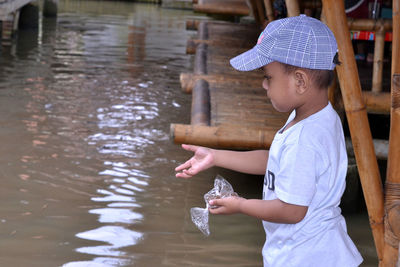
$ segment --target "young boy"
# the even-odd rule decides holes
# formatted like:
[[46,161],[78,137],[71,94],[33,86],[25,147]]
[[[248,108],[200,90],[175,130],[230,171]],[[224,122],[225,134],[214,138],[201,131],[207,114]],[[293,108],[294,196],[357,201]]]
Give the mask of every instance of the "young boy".
[[350,267],[357,266],[362,262],[362,258],[347,233],[345,221],[339,206],[340,200],[345,188],[345,179],[347,168],[347,157],[341,121],[328,100],[327,88],[334,78],[333,69],[338,62],[336,41],[330,29],[318,20],[304,15],[272,21],[261,34],[254,48],[230,60],[231,64],[236,70],[247,71],[262,68],[264,76],[263,86],[275,109],[281,112],[291,112],[286,124],[276,134],[269,150],[262,150],[243,152],[213,149],[183,144],[184,149],[194,152],[194,156],[186,162],[176,168],[177,177],[188,178],[212,166],[218,166],[246,173],[264,175],[263,200],[232,197],[210,201],[210,204],[219,206],[209,212],[215,214],[226,214],[241,213],[261,219],[266,233],[266,241],[262,251],[264,266],[280,267],[297,266]]

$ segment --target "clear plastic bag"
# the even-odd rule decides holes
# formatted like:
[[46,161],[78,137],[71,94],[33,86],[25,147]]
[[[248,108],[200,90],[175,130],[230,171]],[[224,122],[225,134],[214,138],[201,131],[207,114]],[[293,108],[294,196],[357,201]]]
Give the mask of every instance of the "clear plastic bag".
[[208,192],[204,195],[204,199],[206,204],[206,208],[201,208],[197,207],[191,208],[190,212],[192,221],[197,227],[204,235],[208,236],[210,235],[209,224],[208,222],[209,218],[209,213],[208,208],[217,208],[209,205],[209,201],[215,199],[219,199],[228,197],[233,196],[239,196],[234,191],[230,183],[218,174],[214,181],[214,187]]

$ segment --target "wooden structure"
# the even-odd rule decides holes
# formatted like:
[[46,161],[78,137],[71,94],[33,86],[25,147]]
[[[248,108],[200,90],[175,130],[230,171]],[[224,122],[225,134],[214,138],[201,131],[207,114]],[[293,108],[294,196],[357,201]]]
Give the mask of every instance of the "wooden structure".
[[192,93],[192,104],[191,125],[171,124],[171,132],[176,142],[197,144],[206,146],[242,149],[256,148],[269,146],[275,133],[287,119],[287,115],[275,111],[266,96],[266,91],[260,86],[263,76],[256,72],[250,72],[246,73],[238,72],[229,67],[229,60],[232,56],[245,51],[252,47],[259,34],[260,29],[251,25],[241,25],[225,22],[209,22],[205,21],[198,24],[197,48],[195,52],[195,65],[193,74],[181,74],[181,83],[183,91]]
[[[341,64],[336,68],[342,97],[336,97],[335,87],[330,88],[330,101],[344,109],[350,130],[351,140],[367,207],[372,232],[380,266],[387,267],[395,267],[398,261],[400,236],[400,165],[398,161],[400,157],[400,24],[400,0],[392,0],[393,18],[389,20],[347,19],[343,1],[323,0],[317,4],[307,1],[285,0],[288,16],[298,15],[305,7],[322,8],[321,18],[333,31],[337,39]],[[270,21],[274,19],[271,0],[257,1],[249,1],[256,24],[252,26],[220,22],[204,22],[197,24],[198,30],[197,39],[190,42],[192,46],[188,51],[195,52],[195,69],[193,74],[181,74],[182,86],[185,92],[192,92],[192,120],[190,125],[171,124],[171,133],[176,143],[189,143],[222,148],[244,149],[265,148],[269,146],[275,132],[285,121],[287,114],[276,114],[266,99],[262,101],[261,75],[249,74],[244,75],[234,71],[229,65],[229,59],[254,45],[261,29]],[[353,50],[350,31],[368,30],[375,33],[372,83],[370,88],[361,88],[358,70]],[[381,178],[367,114],[372,112],[390,115],[391,121],[388,155],[387,175],[386,179]],[[391,80],[391,88],[382,88],[382,80],[385,34],[392,31]],[[244,34],[249,34],[248,38],[243,38]],[[381,181],[385,180],[385,187]]]
[[[0,0],[0,19],[2,27],[1,30],[2,41],[2,45],[11,45],[11,40],[21,21],[27,21],[29,22],[24,22],[25,26],[29,24],[34,25],[33,27],[37,28],[38,23],[39,8],[36,0]],[[47,17],[53,17],[57,15],[58,0],[44,0],[43,7],[43,15]],[[24,9],[29,11],[22,13],[26,15],[19,16]]]

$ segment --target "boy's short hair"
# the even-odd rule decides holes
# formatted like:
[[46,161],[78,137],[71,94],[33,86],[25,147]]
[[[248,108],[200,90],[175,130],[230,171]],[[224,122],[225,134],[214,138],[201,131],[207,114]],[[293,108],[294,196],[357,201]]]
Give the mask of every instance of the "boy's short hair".
[[314,18],[303,15],[294,17],[290,17],[273,21],[269,23],[258,39],[257,44],[251,49],[230,60],[231,65],[236,69],[242,71],[248,71],[260,68],[274,61],[275,61],[298,67],[316,70],[332,70],[336,67],[334,59],[337,52],[337,45],[335,37],[329,28],[322,22]]
[[335,77],[335,74],[333,70],[318,70],[312,69],[302,68],[295,66],[282,63],[280,63],[283,69],[286,74],[292,74],[295,70],[300,69],[306,72],[309,76],[312,82],[317,88],[326,89],[331,85]]

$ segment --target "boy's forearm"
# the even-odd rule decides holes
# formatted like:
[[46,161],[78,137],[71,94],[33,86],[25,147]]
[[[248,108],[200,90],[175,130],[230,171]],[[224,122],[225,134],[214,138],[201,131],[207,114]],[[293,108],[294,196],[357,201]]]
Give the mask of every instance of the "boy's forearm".
[[286,203],[278,199],[272,200],[246,199],[245,199],[240,203],[239,212],[254,217],[267,221],[277,223],[297,223],[301,221],[305,216],[309,207],[296,205]]
[[213,150],[214,156],[214,165],[216,166],[225,168],[244,173],[259,175],[263,175],[265,174],[268,157],[268,150],[257,150],[245,152],[240,151],[218,150]]

